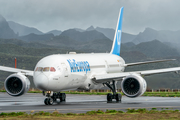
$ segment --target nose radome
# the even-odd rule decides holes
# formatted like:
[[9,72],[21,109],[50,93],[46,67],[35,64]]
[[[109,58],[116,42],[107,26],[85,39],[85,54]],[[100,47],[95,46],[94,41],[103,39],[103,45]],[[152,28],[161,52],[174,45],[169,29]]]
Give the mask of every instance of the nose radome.
[[45,75],[42,73],[34,77],[34,83],[37,88],[43,90],[47,90],[48,85],[49,81],[48,77],[45,76],[47,75]]

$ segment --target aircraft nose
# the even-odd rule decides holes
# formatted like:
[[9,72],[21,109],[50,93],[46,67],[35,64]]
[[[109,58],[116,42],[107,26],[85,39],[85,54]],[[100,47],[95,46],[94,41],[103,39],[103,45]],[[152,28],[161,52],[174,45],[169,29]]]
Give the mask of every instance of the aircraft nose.
[[49,81],[48,77],[42,73],[34,77],[34,83],[37,88],[43,90],[47,90],[48,85]]

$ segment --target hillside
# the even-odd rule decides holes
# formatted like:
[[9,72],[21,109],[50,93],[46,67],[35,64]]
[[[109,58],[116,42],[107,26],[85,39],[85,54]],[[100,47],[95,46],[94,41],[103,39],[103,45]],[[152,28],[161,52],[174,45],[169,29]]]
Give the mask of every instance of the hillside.
[[151,28],[147,28],[142,32],[141,32],[136,36],[132,42],[135,42],[133,43],[138,44],[142,42],[146,42],[156,39],[162,42],[169,42],[175,44],[179,43],[177,44],[179,44],[180,35],[180,31],[176,31],[164,30],[160,30],[158,31]]
[[86,31],[82,32],[77,31],[74,29],[68,29],[70,30],[63,31],[60,36],[68,36],[70,38],[79,42],[87,42],[92,41],[96,39],[107,39],[107,37],[103,34],[95,30]]
[[47,34],[51,33],[55,36],[57,36],[61,34],[63,32],[59,30],[52,30],[46,33]]
[[[103,28],[97,27],[94,29],[102,33],[111,40],[115,39],[114,38],[115,30],[110,28]],[[121,40],[122,38],[122,43],[132,42],[133,40],[136,36],[137,35],[133,35],[128,33],[122,32],[122,36]]]
[[37,29],[33,27],[29,27],[15,22],[13,21],[8,21],[8,23],[11,29],[20,36],[24,36],[32,33],[37,34],[43,34],[43,32],[42,32]]
[[52,33],[39,35],[32,33],[31,34],[24,36],[19,37],[18,39],[28,42],[43,42],[47,40],[51,40],[54,36]]
[[4,17],[0,15],[0,38],[10,39],[11,38],[17,38],[17,34],[15,34],[13,30],[10,28],[8,23]]
[[132,47],[130,50],[133,51],[137,51],[141,52],[147,56],[151,58],[163,58],[176,56],[180,56],[180,55],[177,50],[168,46],[157,40],[152,40],[154,41],[147,42],[143,42],[137,45]]

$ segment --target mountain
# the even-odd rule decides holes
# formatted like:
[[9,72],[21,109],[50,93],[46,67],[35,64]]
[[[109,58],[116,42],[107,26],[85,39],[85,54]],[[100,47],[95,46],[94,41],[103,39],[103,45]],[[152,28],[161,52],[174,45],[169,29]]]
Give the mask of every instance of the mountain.
[[[152,40],[157,39],[157,38],[158,36],[158,32],[155,30],[150,28],[146,28],[143,32],[141,32],[137,35],[133,41],[135,44],[138,44],[142,42],[147,42]],[[158,40],[162,40],[160,39],[158,39]]]
[[81,32],[77,31],[74,29],[68,29],[70,30],[63,31],[60,36],[66,36],[74,40],[81,42],[87,42],[92,41],[96,39],[108,39],[105,35],[95,30]]
[[102,33],[107,37],[112,40],[114,39],[115,30],[110,28],[104,28],[96,27],[96,29],[94,29]]
[[112,45],[112,41],[105,36],[101,33],[95,30],[89,31],[80,32],[75,30],[76,29],[71,29],[64,31],[58,36],[53,37],[51,40],[47,40],[46,43],[46,45],[49,45],[62,48],[65,49],[67,49],[67,51],[78,50],[76,51],[91,52],[104,52],[108,51],[109,52]]
[[86,31],[91,31],[96,29],[92,26],[91,26],[87,28]]
[[[110,28],[103,28],[97,27],[94,29],[102,33],[107,37],[112,40],[114,39],[115,30]],[[122,43],[132,42],[132,41],[136,36],[137,35],[133,35],[128,33],[122,32],[122,39],[121,37]]]
[[31,34],[24,36],[19,37],[19,39],[27,42],[45,42],[47,40],[51,40],[54,36],[52,33],[39,35],[32,33]]
[[93,53],[91,52],[96,53],[103,53],[110,52],[112,45],[112,41],[110,39],[106,38],[107,39],[103,38],[105,39],[96,39],[92,41],[90,41],[86,43],[82,44],[78,44],[76,48],[77,49],[80,51],[82,51],[88,53]]
[[78,28],[74,28],[75,30],[80,32],[84,32],[85,30]]
[[150,58],[165,58],[169,57],[180,56],[180,55],[177,50],[171,47],[170,47],[163,43],[158,40],[154,40],[152,41],[147,42],[143,42],[141,43],[136,45],[129,49],[129,51],[137,51],[141,52]]
[[132,42],[136,36],[136,35],[131,34],[123,32],[122,33],[122,38],[121,39],[122,43]]
[[[31,42],[31,43],[24,41],[16,39],[1,39],[0,37],[0,44],[5,44],[3,45],[7,44],[11,44],[23,47],[30,48],[54,48],[54,46],[50,46],[43,44],[35,42]],[[11,49],[10,47],[9,49]]]
[[47,34],[51,33],[54,34],[54,36],[57,36],[61,34],[63,32],[59,30],[53,30],[46,33]]
[[28,27],[24,25],[22,25],[18,23],[12,21],[8,21],[8,23],[11,29],[14,29],[12,30],[16,33],[20,35],[18,36],[22,36],[27,35],[32,33],[37,34],[43,34],[43,32],[42,32],[37,29],[32,27]]
[[156,39],[162,42],[171,42],[173,44],[180,44],[179,42],[180,36],[180,30],[178,31],[162,30],[158,31],[151,28],[147,28],[142,32],[141,32],[134,38],[133,42],[136,44],[138,44],[142,42],[146,42]]
[[136,45],[132,42],[126,42],[128,43],[124,43],[122,44],[128,48],[130,48]]
[[11,38],[17,38],[17,34],[15,34],[13,30],[10,28],[8,23],[4,17],[0,15],[0,38],[10,39]]

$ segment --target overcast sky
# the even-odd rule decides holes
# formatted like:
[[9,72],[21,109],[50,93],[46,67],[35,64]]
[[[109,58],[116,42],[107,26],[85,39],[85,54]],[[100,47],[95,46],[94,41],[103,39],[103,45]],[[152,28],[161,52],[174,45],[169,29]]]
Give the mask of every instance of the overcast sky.
[[111,28],[115,29],[119,11],[120,7],[124,6],[124,11],[122,31],[129,33],[136,34],[143,31],[147,27],[149,27],[158,30],[174,30],[172,31],[180,30],[180,0],[0,0],[0,14],[5,17],[5,19],[9,21],[13,21],[27,26],[34,27],[38,29],[43,32],[45,32],[56,29],[59,30],[65,30],[71,28],[80,28],[85,29],[92,25],[95,27]]

